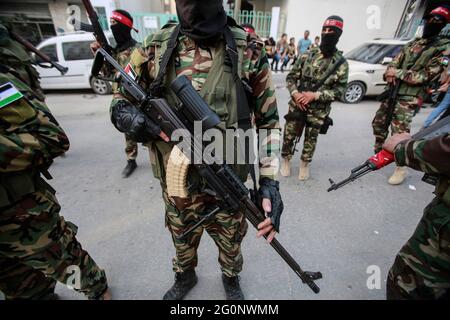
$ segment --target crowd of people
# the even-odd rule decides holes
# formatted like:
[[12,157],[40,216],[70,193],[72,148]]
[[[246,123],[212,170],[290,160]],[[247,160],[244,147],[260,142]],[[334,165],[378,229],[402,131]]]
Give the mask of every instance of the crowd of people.
[[[317,48],[320,44],[320,36],[316,36],[313,42],[310,38],[310,31],[305,29],[304,36],[296,43],[295,37],[288,38],[288,34],[283,33],[280,39],[276,43],[273,37],[270,37],[264,41],[265,48],[268,58],[272,59],[271,66],[271,71],[285,71],[289,64],[294,65],[299,56],[303,54],[307,51],[313,48]],[[281,66],[279,69],[279,64],[281,61]]]

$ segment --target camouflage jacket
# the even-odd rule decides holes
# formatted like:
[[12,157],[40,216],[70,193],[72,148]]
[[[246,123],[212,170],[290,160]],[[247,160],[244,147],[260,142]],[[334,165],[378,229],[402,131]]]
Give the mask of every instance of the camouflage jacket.
[[[46,100],[41,87],[39,79],[39,74],[32,64],[32,60],[30,56],[26,50],[21,44],[10,38],[7,39],[4,39],[0,48],[0,59],[1,63],[10,67],[13,68],[22,81],[26,83],[35,93],[38,98],[42,101]],[[4,26],[0,24],[0,28],[5,28]]]
[[[147,58],[146,54],[140,43],[134,42],[133,46],[121,51],[115,52],[113,56],[120,66],[126,70],[132,77],[137,78],[141,73],[140,68]],[[120,100],[120,98],[124,93],[120,85],[120,82],[114,82],[113,87],[113,104],[117,96]]]
[[[280,142],[280,133],[279,118],[274,85],[267,56],[264,47],[264,42],[255,35],[248,38],[241,28],[230,27],[236,39],[240,56],[238,68],[241,74],[241,78],[245,80],[251,88],[252,92],[249,103],[253,117],[254,124],[257,130],[264,129],[268,130],[268,136],[260,146],[259,153],[263,155],[260,159],[260,176],[276,179],[279,165]],[[220,75],[210,71],[215,67],[215,58],[225,54],[224,40],[218,42],[217,46],[205,47],[199,46],[191,39],[181,34],[178,39],[178,45],[172,57],[176,76],[185,75],[191,80],[194,88],[202,94],[211,95],[202,90],[208,80],[219,79]],[[155,62],[161,55],[161,48],[168,39],[175,27],[171,27],[154,34],[152,42],[155,53]],[[150,78],[154,79],[159,66],[155,66],[150,72]],[[231,67],[225,63],[223,67],[229,74]],[[228,114],[227,119],[232,118],[237,115]],[[224,90],[235,90],[235,88],[227,88]],[[227,86],[221,82],[219,86]],[[226,95],[234,95],[225,91]],[[218,87],[209,90],[218,90]]]
[[[325,59],[319,48],[314,48],[301,55],[287,76],[286,80],[288,89],[292,96],[295,92],[307,91],[322,79],[342,57],[342,52],[338,51],[331,57]],[[339,69],[335,73],[331,75],[317,91],[319,95],[318,99],[310,104],[310,108],[328,108],[332,102],[342,97],[345,91],[347,85],[349,69],[347,60],[337,68]],[[290,104],[293,103],[291,99]]]
[[[69,141],[65,133],[51,113],[45,103],[36,98],[35,92],[23,82],[19,78],[16,72],[3,66],[0,72],[0,85],[3,89],[12,84],[11,94],[15,93],[15,101],[12,95],[9,103],[4,102],[0,109],[0,175],[5,173],[16,172],[27,170],[35,170],[40,167],[48,167],[52,160],[67,151],[69,147]],[[2,92],[2,100],[4,97],[5,92]]]
[[446,67],[444,58],[450,47],[450,40],[445,38],[429,39],[419,38],[405,45],[402,50],[394,59],[389,66],[397,69],[396,74],[396,78],[403,80],[399,90],[399,95],[419,97],[423,99],[426,91],[426,86],[433,81],[437,81],[439,77]]
[[411,140],[401,143],[396,147],[395,154],[396,163],[400,166],[408,166],[414,169],[430,174],[440,176],[440,181],[436,188],[436,195],[442,199],[450,207],[450,134],[446,134],[439,137],[428,140]]

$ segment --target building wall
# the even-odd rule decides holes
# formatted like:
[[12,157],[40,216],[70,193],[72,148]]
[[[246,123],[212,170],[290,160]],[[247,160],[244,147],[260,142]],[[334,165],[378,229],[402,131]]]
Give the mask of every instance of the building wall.
[[[393,37],[405,7],[407,0],[301,0],[286,0],[287,4],[286,8],[287,18],[286,31],[289,36],[293,36],[297,39],[303,36],[304,29],[310,29],[312,38],[320,34],[322,24],[327,17],[334,14],[341,16],[344,20],[344,32],[338,45],[340,49],[346,52],[354,48],[363,42],[369,40],[376,38],[386,38]],[[368,28],[367,23],[369,16],[367,12],[368,7],[375,5],[380,9],[380,28]]]

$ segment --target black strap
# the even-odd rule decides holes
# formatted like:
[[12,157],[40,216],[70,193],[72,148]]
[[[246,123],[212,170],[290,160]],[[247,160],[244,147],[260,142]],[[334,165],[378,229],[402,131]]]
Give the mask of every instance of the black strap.
[[164,78],[166,71],[174,50],[176,47],[178,42],[178,38],[180,31],[180,25],[178,24],[173,31],[169,39],[168,45],[166,50],[161,58],[159,71],[155,79],[150,86],[150,91],[154,97],[162,97],[162,90]]
[[233,78],[236,84],[237,109],[238,117],[238,127],[244,130],[251,129],[251,121],[250,110],[242,80],[238,72],[238,53],[236,43],[232,32],[228,26],[227,26],[224,32],[224,36],[226,44],[226,52],[230,59],[232,67],[232,72]]
[[327,72],[325,76],[321,78],[321,80],[312,87],[310,91],[315,92],[320,88],[331,75],[335,73],[338,69],[346,60],[342,55],[341,57],[335,64],[332,69],[331,68],[329,72]]

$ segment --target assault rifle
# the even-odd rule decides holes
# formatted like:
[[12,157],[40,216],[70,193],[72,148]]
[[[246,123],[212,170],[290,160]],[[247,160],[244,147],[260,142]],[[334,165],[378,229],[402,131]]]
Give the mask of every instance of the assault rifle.
[[[90,1],[91,0],[82,0],[83,3],[89,18],[94,35],[97,41],[101,46],[105,50],[109,53],[111,53],[112,49],[108,42],[103,30],[100,24],[98,16]],[[83,24],[83,25],[88,26],[90,25],[87,25]]]
[[[105,51],[109,54],[113,53],[113,49],[108,42],[108,41],[100,24],[98,16],[90,1],[91,0],[82,0],[90,21],[91,25],[83,23],[80,21],[75,21],[75,23],[78,23],[81,30],[88,32],[93,32],[94,36],[95,36],[96,40]],[[102,71],[102,75],[98,75],[98,79],[103,79],[109,81],[113,81],[112,76],[113,72],[110,65],[108,63]]]
[[[171,88],[183,104],[176,106],[169,106],[165,99],[155,98],[149,94],[125,72],[115,60],[101,47],[97,52],[92,69],[92,75],[96,76],[101,69],[105,61],[120,73],[121,85],[127,93],[137,102],[137,106],[151,119],[160,125],[162,131],[170,137],[173,132],[178,129],[188,130],[191,149],[183,152],[190,152],[194,154],[193,158],[191,154],[186,154],[190,159],[203,159],[203,142],[199,141],[199,137],[195,137],[193,133],[194,121],[201,121],[204,130],[216,127],[220,122],[219,118],[194,89],[189,79],[185,76],[181,76],[172,82]],[[241,181],[232,169],[226,164],[202,164],[193,164],[199,173],[207,182],[208,186],[221,200],[221,205],[212,209],[207,215],[212,215],[221,210],[230,209],[243,212],[245,216],[255,228],[265,219],[265,214],[250,197],[250,191]],[[299,265],[280,243],[277,239],[273,239],[270,244],[274,250],[278,253],[303,282],[307,284],[315,293],[321,291],[314,281],[322,277],[321,272],[311,272],[303,271]]]
[[[331,186],[327,191],[329,192],[340,188],[351,182],[356,180],[370,172],[381,169],[386,166],[395,161],[394,155],[384,149],[378,153],[370,158],[365,162],[361,165],[351,170],[350,176],[346,179],[336,184],[332,179],[329,179]],[[413,139],[430,139],[446,133],[450,132],[450,116],[447,116],[425,129],[419,132],[412,136]],[[425,176],[423,181],[433,183],[429,176]]]
[[39,50],[28,41],[19,35],[14,32],[10,30],[9,33],[12,39],[16,41],[22,45],[29,51],[33,52],[34,53],[46,63],[49,63],[51,68],[52,67],[56,69],[63,75],[67,73],[68,69],[67,67],[64,67],[54,61],[52,61],[50,57],[41,51]]

